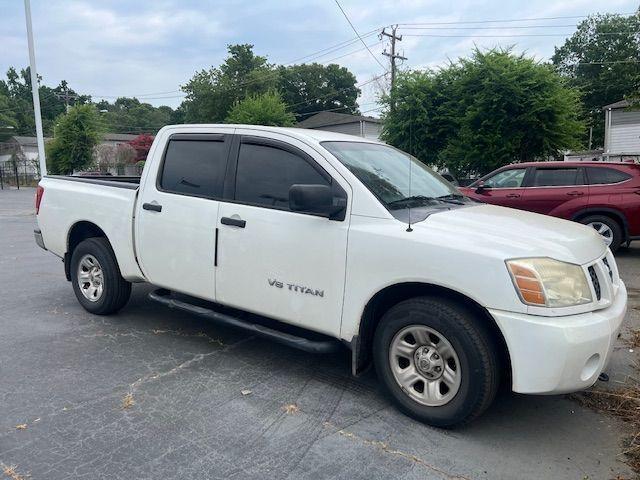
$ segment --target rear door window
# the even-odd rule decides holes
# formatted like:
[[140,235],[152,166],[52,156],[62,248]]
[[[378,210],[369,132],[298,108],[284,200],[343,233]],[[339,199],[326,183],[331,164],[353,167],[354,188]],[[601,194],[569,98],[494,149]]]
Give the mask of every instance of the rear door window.
[[207,140],[205,135],[197,137],[202,139],[174,138],[170,139],[166,151],[159,186],[161,190],[173,193],[196,196],[213,197],[220,197],[226,166],[228,150],[228,142],[224,142],[224,137],[220,136],[215,139]]
[[582,170],[578,168],[536,168],[533,177],[532,186],[537,187],[571,186],[580,185],[585,185]]
[[587,167],[587,175],[589,180],[589,184],[593,185],[604,184],[612,184],[621,182],[631,178],[631,175],[612,168],[600,167]]

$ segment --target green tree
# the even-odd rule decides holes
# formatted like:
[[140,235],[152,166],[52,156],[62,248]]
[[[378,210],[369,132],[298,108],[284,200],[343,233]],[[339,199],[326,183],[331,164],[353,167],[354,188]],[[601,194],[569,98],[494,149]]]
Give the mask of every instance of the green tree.
[[69,174],[84,168],[92,163],[94,150],[100,139],[101,128],[99,114],[94,105],[80,105],[70,108],[68,113],[64,114],[59,117],[54,130],[54,137],[46,146],[47,167],[49,172],[53,174]]
[[118,133],[154,133],[164,126],[168,124],[172,123],[173,110],[167,106],[155,107],[150,104],[141,102],[136,98],[120,97],[113,103],[102,101],[96,105],[101,112],[102,123],[107,131]]
[[560,47],[556,47],[552,60],[559,72],[570,79],[570,84],[580,89],[585,108],[584,115],[587,125],[593,127],[593,147],[602,147],[604,142],[604,118],[602,107],[626,98],[636,96],[640,89],[640,13],[630,16],[624,16],[608,14],[590,16],[579,24],[576,32]]
[[567,86],[565,80],[556,73],[551,66],[538,63],[532,59],[512,54],[510,50],[490,50],[485,52],[475,49],[470,58],[461,59],[438,71],[412,72],[401,74],[392,94],[383,98],[388,110],[384,123],[383,136],[386,141],[413,154],[426,163],[449,168],[455,175],[483,174],[508,163],[546,158],[557,154],[564,149],[577,147],[585,128],[580,119],[580,103],[578,91]]
[[10,137],[14,135],[18,126],[18,123],[12,108],[10,106],[10,99],[5,95],[0,92],[0,142],[6,141]]
[[[5,80],[0,80],[0,95],[6,96],[16,122],[15,135],[34,135],[35,131],[30,71],[29,67],[18,71],[12,66],[7,72]],[[66,107],[65,100],[59,96],[66,93],[70,97],[69,105],[83,104],[90,102],[90,96],[80,95],[70,88],[65,80],[62,80],[58,86],[53,88],[40,84],[39,89],[43,127],[45,135],[50,135],[53,131],[55,119],[61,114],[65,112]],[[38,82],[41,83],[41,77]]]
[[360,91],[356,86],[357,79],[347,68],[332,64],[325,66],[317,63],[278,67],[278,88],[285,102],[300,121],[307,117],[306,113],[327,110],[333,110],[342,113],[358,114],[358,107],[356,101]]
[[286,106],[277,92],[266,92],[268,93],[250,95],[233,106],[226,120],[227,123],[247,124],[277,126],[292,126],[295,122],[295,117],[292,113],[287,111]]
[[187,95],[180,108],[184,111],[184,120],[189,123],[207,123],[224,121],[232,107],[249,95],[264,93],[274,89],[277,84],[277,73],[272,65],[268,64],[266,57],[255,55],[251,44],[228,45],[229,56],[219,68],[213,68],[198,72],[181,88]]

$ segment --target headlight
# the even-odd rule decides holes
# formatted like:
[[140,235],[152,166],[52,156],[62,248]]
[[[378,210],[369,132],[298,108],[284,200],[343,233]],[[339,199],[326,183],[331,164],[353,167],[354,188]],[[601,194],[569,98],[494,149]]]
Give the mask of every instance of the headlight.
[[591,291],[585,274],[581,267],[577,265],[559,261],[549,258],[510,259],[506,263],[515,286],[523,302],[530,305],[553,307],[568,307],[592,302]]

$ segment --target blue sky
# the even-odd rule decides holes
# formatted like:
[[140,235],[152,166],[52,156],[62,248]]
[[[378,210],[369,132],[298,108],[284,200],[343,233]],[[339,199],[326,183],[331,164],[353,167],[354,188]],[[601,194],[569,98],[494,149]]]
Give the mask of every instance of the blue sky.
[[[286,63],[356,37],[333,0],[286,1],[204,1],[182,0],[134,1],[59,1],[31,0],[38,71],[52,87],[65,78],[76,91],[111,100],[118,96],[137,96],[152,104],[176,106],[181,102],[179,87],[198,70],[218,64],[225,58],[228,43],[253,43],[256,51],[275,63]],[[629,13],[637,9],[637,2],[625,0],[506,1],[494,0],[460,0],[453,2],[430,0],[342,0],[343,7],[361,34],[389,24],[430,23],[429,30],[403,27],[399,31],[405,35],[399,47],[408,58],[402,67],[411,68],[438,67],[451,58],[468,55],[474,45],[485,47],[513,45],[517,51],[524,51],[540,60],[546,60],[572,31],[580,18],[529,20],[550,17],[582,16],[598,12]],[[4,73],[9,66],[23,67],[28,64],[23,2],[19,0],[0,0],[0,70]],[[359,82],[366,82],[384,72],[360,43],[352,43],[316,59],[320,62],[343,56],[334,62],[347,67],[356,74]],[[364,86],[360,101],[363,112],[377,107],[375,100],[379,87],[375,81]],[[387,58],[379,55],[385,47],[375,34],[364,39],[381,62],[386,65]],[[450,23],[513,19],[524,21],[491,23]]]

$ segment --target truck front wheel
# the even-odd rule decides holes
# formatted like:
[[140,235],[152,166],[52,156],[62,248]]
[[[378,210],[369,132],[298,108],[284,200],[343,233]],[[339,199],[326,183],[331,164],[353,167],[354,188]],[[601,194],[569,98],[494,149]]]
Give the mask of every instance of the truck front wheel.
[[102,237],[96,237],[84,240],[74,249],[71,259],[71,279],[76,297],[81,305],[89,312],[100,315],[106,315],[117,312],[128,302],[131,292],[131,284],[122,277],[112,249],[106,238]]
[[433,297],[417,297],[397,303],[385,313],[379,324],[374,337],[374,360],[377,373],[390,396],[399,409],[416,419],[437,427],[451,427],[469,422],[481,414],[492,403],[499,385],[499,373],[498,356],[493,339],[471,312],[449,300]]

